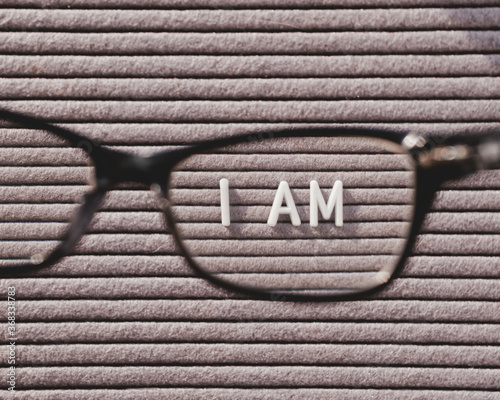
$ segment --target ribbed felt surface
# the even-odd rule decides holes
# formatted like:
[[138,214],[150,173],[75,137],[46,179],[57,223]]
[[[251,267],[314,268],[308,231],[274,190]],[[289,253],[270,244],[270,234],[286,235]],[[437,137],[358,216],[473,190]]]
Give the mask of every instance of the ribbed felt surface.
[[[18,334],[16,395],[7,392],[7,379],[2,379],[0,398],[40,400],[113,399],[500,399],[500,175],[498,171],[483,171],[447,184],[438,194],[402,275],[377,295],[358,301],[335,303],[301,303],[255,300],[213,286],[191,272],[168,234],[153,192],[127,185],[110,192],[74,254],[53,267],[22,278],[1,280],[2,328],[7,333],[7,287],[16,286]],[[145,154],[199,140],[276,128],[304,126],[351,126],[380,127],[419,133],[476,133],[500,129],[500,9],[496,0],[406,0],[284,1],[270,0],[154,1],[124,0],[4,0],[0,6],[0,107],[45,118],[124,151]],[[34,241],[58,231],[53,221],[62,220],[83,188],[70,171],[79,161],[39,134],[4,126],[0,154],[0,234],[15,240]],[[361,188],[353,188],[348,202],[372,205],[397,212],[391,187],[376,196]],[[202,217],[218,193],[189,197],[189,209]],[[0,363],[7,367],[8,346],[2,346]],[[302,265],[290,263],[291,268],[306,268],[315,262],[307,259]],[[328,254],[320,261],[326,266],[338,258]],[[55,169],[51,165],[63,159],[69,165]],[[380,158],[376,168],[390,169]],[[21,220],[37,220],[30,229]],[[341,256],[340,263],[349,266],[349,259]],[[221,266],[229,260],[219,254]]]

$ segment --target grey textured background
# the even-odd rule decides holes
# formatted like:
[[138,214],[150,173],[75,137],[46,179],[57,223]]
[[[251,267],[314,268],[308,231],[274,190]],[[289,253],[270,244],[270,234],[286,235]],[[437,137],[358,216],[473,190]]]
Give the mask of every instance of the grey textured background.
[[[23,279],[0,281],[4,304],[8,285],[18,288],[19,364],[17,399],[334,399],[499,399],[500,379],[500,171],[489,171],[452,182],[440,191],[402,276],[381,293],[365,301],[307,304],[258,301],[222,291],[193,275],[162,230],[152,193],[125,189],[112,192],[97,217],[95,232],[84,237],[78,255],[66,258],[56,266]],[[0,107],[44,117],[123,149],[144,153],[194,140],[277,127],[305,125],[336,126],[340,124],[386,127],[422,133],[478,132],[500,128],[500,10],[498,1],[379,0],[312,1],[282,0],[141,1],[137,0],[2,0],[0,11]],[[1,363],[6,366],[7,346],[2,346]],[[0,398],[15,398],[3,389]]]

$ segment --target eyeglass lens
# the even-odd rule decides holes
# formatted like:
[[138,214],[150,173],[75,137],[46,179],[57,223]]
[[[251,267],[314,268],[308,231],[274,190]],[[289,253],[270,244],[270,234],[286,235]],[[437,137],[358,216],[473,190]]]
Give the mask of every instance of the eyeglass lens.
[[168,194],[177,228],[185,248],[199,268],[225,282],[249,289],[312,296],[355,293],[385,283],[393,273],[408,240],[415,204],[415,173],[412,158],[400,146],[388,141],[367,137],[288,137],[246,142],[191,156],[176,166],[170,177]]

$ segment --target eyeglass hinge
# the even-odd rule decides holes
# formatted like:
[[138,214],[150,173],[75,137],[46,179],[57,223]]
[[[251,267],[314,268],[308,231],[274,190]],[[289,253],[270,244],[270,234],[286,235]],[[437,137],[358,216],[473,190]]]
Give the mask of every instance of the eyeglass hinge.
[[466,163],[473,160],[473,150],[468,144],[450,144],[440,140],[439,141],[414,134],[408,134],[401,143],[413,155],[420,167],[425,168],[433,168],[441,166],[449,166]]

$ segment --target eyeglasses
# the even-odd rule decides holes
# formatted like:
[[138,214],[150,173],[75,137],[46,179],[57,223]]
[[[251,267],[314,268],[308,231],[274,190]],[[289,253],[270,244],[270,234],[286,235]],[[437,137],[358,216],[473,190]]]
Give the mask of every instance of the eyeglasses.
[[[159,197],[158,204],[178,247],[191,267],[202,277],[227,289],[264,298],[284,300],[337,300],[358,297],[383,287],[402,267],[413,246],[417,234],[435,193],[444,181],[460,177],[475,171],[500,167],[500,139],[498,135],[438,137],[427,137],[383,130],[314,128],[270,131],[207,141],[160,152],[148,157],[129,154],[101,145],[70,130],[28,116],[0,110],[0,274],[11,276],[50,266],[73,251],[108,192],[124,182],[148,184]],[[73,199],[84,194],[80,205]]]

